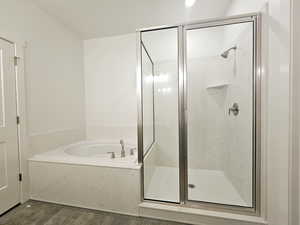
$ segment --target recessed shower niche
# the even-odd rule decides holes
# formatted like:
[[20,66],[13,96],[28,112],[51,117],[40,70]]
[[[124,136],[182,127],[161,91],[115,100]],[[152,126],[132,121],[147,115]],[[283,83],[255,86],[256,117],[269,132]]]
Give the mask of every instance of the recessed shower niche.
[[247,214],[259,214],[259,177],[260,127],[259,120],[260,116],[259,73],[259,15],[249,15],[175,26],[143,29],[138,32],[138,61],[137,72],[139,96],[139,162],[143,163],[143,179],[142,192],[144,201],[158,201],[193,207],[214,208],[231,211],[241,211]]

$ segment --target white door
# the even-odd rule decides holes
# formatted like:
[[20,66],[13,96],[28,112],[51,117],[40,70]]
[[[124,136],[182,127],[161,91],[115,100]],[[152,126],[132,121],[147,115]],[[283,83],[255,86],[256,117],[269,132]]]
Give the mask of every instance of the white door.
[[18,140],[16,116],[16,89],[14,61],[14,45],[4,40],[0,39],[0,215],[17,204],[19,203],[19,168],[18,145]]

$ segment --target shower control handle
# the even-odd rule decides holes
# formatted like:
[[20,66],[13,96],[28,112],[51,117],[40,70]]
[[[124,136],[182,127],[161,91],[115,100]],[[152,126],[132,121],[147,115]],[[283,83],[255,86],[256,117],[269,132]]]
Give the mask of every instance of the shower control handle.
[[233,103],[232,107],[230,107],[228,112],[230,116],[231,115],[231,111],[235,117],[236,116],[238,115],[240,110],[239,107],[238,103]]

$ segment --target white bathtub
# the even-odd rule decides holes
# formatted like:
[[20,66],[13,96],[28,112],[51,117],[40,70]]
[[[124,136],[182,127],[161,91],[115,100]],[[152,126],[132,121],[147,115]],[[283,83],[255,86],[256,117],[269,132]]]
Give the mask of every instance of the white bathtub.
[[[121,146],[118,141],[114,142],[84,141],[61,147],[51,151],[36,155],[29,159],[30,191],[30,195],[31,199],[51,202],[80,207],[100,210],[133,215],[138,215],[138,205],[140,202],[140,166],[137,162],[137,153],[135,149],[134,155],[130,155],[130,149],[136,147],[132,145],[125,145],[126,157],[120,158]],[[108,152],[116,152],[116,158],[111,159]]]
[[[125,151],[126,153],[124,158],[120,158],[121,149],[121,145],[116,142],[85,141],[63,146],[51,151],[33,156],[29,161],[36,161],[51,162],[72,164],[89,165],[111,167],[113,167],[139,169],[140,167],[137,162],[137,151],[135,146],[130,144],[125,144]],[[115,152],[115,157],[113,160],[111,157],[111,153],[107,152]],[[133,149],[134,154],[130,156],[130,149]]]

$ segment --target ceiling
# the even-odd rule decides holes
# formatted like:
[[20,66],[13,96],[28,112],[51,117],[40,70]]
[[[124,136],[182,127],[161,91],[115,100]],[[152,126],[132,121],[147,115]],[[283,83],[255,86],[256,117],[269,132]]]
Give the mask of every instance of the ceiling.
[[88,39],[107,36],[117,35],[135,32],[137,28],[180,23],[189,21],[223,16],[233,0],[197,0],[194,6],[190,8],[185,8],[185,0],[31,0],[39,7],[53,17],[54,17],[68,28],[78,34],[83,39]]

